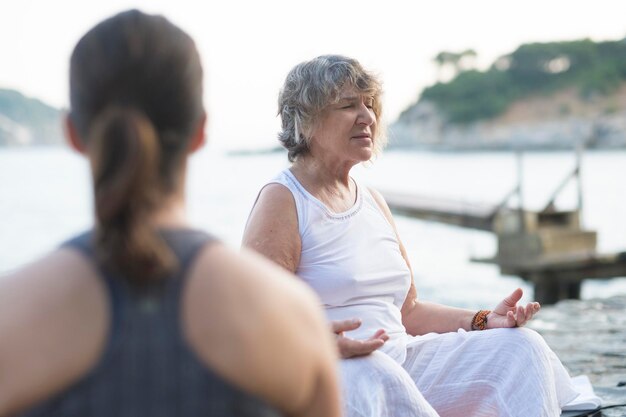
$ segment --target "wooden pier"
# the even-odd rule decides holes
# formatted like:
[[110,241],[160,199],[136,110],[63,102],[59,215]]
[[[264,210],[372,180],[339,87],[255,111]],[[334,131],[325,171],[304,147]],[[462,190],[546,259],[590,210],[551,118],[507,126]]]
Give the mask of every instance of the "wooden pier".
[[463,227],[487,231],[493,231],[493,221],[494,215],[497,211],[497,206],[485,204],[475,204],[441,198],[432,198],[425,196],[396,192],[384,191],[383,195],[390,208],[395,212],[422,219]]
[[[521,171],[518,176],[518,185],[497,205],[467,203],[463,201],[442,199],[392,191],[380,190],[392,211],[422,219],[496,233],[499,249],[493,258],[473,259],[473,261],[498,264],[503,274],[518,276],[534,285],[536,300],[547,305],[563,299],[579,299],[582,280],[588,279],[604,279],[616,277],[626,277],[626,252],[603,254],[596,252],[597,232],[582,228],[580,220],[582,208],[582,193],[580,189],[580,153],[575,167],[558,187],[543,210],[535,211],[509,207],[508,202],[512,196],[517,195],[520,208],[522,204]],[[554,204],[558,195],[572,178],[578,180],[578,208],[570,211],[558,211]]]
[[511,209],[497,205],[471,204],[459,201],[434,198],[405,193],[381,191],[392,211],[425,220],[434,221],[461,227],[493,232],[498,238],[498,251],[494,257],[477,259],[471,261],[497,264],[503,274],[518,276],[534,285],[536,301],[545,304],[552,304],[563,299],[580,299],[581,282],[586,279],[604,279],[616,277],[626,277],[626,253],[601,254],[596,252],[597,235],[595,231],[585,230],[580,227],[579,211],[558,211],[554,210],[534,211]]
[[582,281],[586,279],[605,279],[617,277],[626,277],[626,252],[607,254],[600,254],[593,252],[588,253],[568,254],[557,256],[546,256],[523,262],[505,262],[497,257],[491,258],[475,258],[471,261],[498,264],[503,274],[518,276],[534,285],[534,299],[543,304],[553,304],[564,299],[579,299]]

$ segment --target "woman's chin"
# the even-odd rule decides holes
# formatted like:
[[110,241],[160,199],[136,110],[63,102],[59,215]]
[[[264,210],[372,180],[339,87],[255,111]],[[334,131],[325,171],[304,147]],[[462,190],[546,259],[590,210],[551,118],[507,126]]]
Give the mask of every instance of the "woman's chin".
[[373,150],[370,148],[364,148],[360,150],[359,155],[360,156],[359,159],[361,162],[365,162],[371,160],[373,156]]
[[372,157],[373,153],[373,144],[370,138],[364,138],[362,139],[353,139],[352,141],[354,152],[360,154],[365,159],[363,160],[368,160]]

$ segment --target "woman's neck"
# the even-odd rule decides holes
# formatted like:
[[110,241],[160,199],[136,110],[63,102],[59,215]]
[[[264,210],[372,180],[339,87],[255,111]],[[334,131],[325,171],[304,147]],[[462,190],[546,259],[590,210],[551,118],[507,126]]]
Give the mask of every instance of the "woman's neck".
[[291,171],[308,192],[324,203],[331,211],[338,212],[343,212],[353,206],[356,201],[357,193],[356,185],[350,176],[350,170],[353,165],[329,165],[317,159],[304,157],[298,159],[292,164]]
[[335,163],[308,156],[299,157],[292,165],[291,170],[297,177],[301,176],[314,183],[319,186],[328,187],[334,187],[338,188],[350,186],[350,172],[354,164],[352,163]]
[[159,227],[172,228],[189,226],[186,213],[186,206],[184,194],[183,192],[176,192],[164,197],[158,208],[150,215],[150,223],[155,227]]

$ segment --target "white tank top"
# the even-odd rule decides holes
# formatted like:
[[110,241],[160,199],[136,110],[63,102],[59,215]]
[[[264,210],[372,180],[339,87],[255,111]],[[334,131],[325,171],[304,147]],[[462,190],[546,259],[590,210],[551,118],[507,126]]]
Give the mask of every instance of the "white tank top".
[[406,298],[411,282],[410,270],[401,254],[396,235],[391,225],[368,190],[355,182],[357,189],[357,197],[354,206],[342,213],[333,213],[324,204],[305,189],[287,168],[270,183],[280,183],[290,190],[295,200],[301,244],[301,258],[296,274],[316,291],[322,302],[329,320],[340,320],[358,318],[362,320],[361,328],[345,333],[347,337],[363,340],[369,338],[379,329],[385,329],[391,338],[381,349],[402,364],[405,357],[406,330],[402,323],[400,310]]

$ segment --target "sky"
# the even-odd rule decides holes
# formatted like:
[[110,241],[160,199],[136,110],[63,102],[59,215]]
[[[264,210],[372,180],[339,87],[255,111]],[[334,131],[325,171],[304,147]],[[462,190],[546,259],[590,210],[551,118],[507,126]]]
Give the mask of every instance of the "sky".
[[458,52],[470,48],[477,51],[477,68],[485,68],[498,57],[511,52],[523,43],[571,40],[589,38],[598,41],[626,38],[626,3],[618,0],[528,0],[524,1],[482,0],[433,0],[429,1],[371,0],[317,0],[313,1],[285,0],[216,1],[208,0],[109,0],[105,1],[71,0],[0,0],[0,88],[12,88],[56,107],[68,108],[68,62],[72,49],[80,36],[101,20],[123,10],[137,8],[149,13],[163,14],[190,34],[196,40],[205,71],[205,101],[209,115],[208,135],[211,146],[221,149],[245,149],[270,147],[277,144],[276,137],[280,123],[275,111],[278,92],[287,73],[294,65],[319,55],[333,53],[351,56],[382,78],[385,92],[383,103],[386,122],[392,122],[402,110],[417,100],[421,89],[437,81],[437,69],[432,59],[442,50]]

